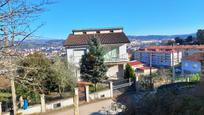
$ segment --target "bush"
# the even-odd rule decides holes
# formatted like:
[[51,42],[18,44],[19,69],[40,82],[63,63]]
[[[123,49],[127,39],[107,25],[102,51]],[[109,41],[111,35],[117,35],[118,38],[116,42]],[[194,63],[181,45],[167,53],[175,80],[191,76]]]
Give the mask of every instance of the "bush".
[[128,64],[126,66],[125,73],[125,77],[126,79],[130,78],[134,78],[135,76],[135,72],[133,68]]

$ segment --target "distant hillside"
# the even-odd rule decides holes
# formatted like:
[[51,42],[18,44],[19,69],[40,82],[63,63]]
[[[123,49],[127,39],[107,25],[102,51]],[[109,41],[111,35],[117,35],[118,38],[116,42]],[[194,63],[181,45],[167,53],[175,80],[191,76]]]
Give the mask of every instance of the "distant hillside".
[[193,34],[189,34],[177,35],[153,35],[139,36],[133,36],[129,35],[128,38],[131,40],[161,40],[174,39],[176,37],[185,38],[189,36],[190,36],[190,35],[195,37],[196,35],[194,32]]
[[[63,44],[65,40],[59,39],[61,40],[57,39],[53,39],[51,40],[45,39],[28,39],[24,41],[23,44],[20,48],[25,48],[23,49],[30,48],[44,47],[48,47],[52,46],[54,47],[59,46],[63,46]],[[185,38],[189,36],[190,35],[194,36],[197,34],[184,34],[182,35],[154,35],[140,36],[136,36],[128,35],[128,38],[131,40],[165,40],[172,39],[176,37]]]
[[49,47],[53,46],[54,47],[59,46],[63,46],[64,40],[52,39],[54,40],[39,39],[27,39],[29,40],[25,40],[20,48],[26,48],[24,49],[28,48],[32,48],[43,47]]

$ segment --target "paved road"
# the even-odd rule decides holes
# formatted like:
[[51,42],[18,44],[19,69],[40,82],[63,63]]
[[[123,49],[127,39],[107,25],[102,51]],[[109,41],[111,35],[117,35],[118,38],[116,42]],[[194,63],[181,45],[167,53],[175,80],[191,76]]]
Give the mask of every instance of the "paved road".
[[[79,109],[79,111],[80,115],[102,115],[97,112],[102,109],[104,107],[109,107],[113,101],[111,100],[113,99],[106,99],[108,100],[103,100],[101,101],[88,104],[80,106]],[[48,115],[74,115],[74,111],[73,108],[69,108],[71,109],[66,109],[50,112],[46,114]],[[42,115],[47,115],[45,114],[44,114]]]

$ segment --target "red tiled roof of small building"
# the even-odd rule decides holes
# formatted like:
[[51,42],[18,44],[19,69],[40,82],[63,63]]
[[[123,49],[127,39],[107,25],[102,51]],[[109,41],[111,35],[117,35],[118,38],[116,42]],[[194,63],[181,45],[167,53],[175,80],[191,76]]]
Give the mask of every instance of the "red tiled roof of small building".
[[128,62],[129,65],[134,66],[139,65],[143,65],[143,63],[139,61],[136,60]]

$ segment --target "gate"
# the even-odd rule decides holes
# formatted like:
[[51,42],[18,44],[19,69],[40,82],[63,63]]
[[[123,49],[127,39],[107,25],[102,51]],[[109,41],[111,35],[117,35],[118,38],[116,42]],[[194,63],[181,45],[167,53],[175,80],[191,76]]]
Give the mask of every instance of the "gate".
[[86,101],[86,97],[85,86],[79,86],[78,88],[79,102],[85,102]]

